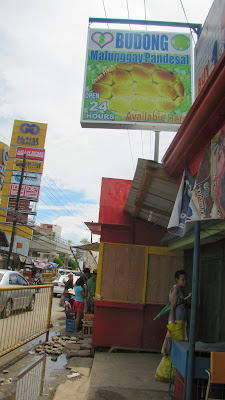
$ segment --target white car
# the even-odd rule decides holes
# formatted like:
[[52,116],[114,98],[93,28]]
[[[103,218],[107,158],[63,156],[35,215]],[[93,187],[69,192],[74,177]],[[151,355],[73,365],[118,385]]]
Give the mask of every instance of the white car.
[[[60,295],[64,292],[65,286],[65,282],[67,282],[69,278],[68,279],[68,275],[61,275],[52,282],[53,286],[53,294],[54,298],[55,296],[56,298],[59,293]],[[75,283],[79,278],[80,277],[73,274],[73,285],[75,285]]]
[[[12,311],[20,309],[25,309],[29,311],[33,311],[35,302],[35,289],[27,289],[23,290],[6,290],[0,291],[0,313],[2,318],[6,318],[9,317]],[[0,287],[6,287],[10,289],[10,286],[18,286],[20,289],[24,286],[28,286],[28,283],[23,276],[19,273],[15,271],[0,269]]]

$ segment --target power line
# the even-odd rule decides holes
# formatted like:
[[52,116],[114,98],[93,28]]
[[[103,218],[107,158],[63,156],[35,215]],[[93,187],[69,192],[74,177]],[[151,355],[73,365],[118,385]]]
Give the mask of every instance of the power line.
[[[147,20],[147,18],[146,5],[145,0],[144,1],[144,8],[145,20]],[[147,32],[147,27],[145,24],[145,28]]]
[[[72,202],[65,194],[61,189],[49,175],[46,171],[45,169],[44,171],[45,173],[54,184],[57,188],[63,195],[68,201],[72,203]],[[84,219],[88,219],[90,220],[91,218],[86,216],[86,215],[81,212],[80,213],[86,218]]]
[[[189,24],[189,23],[185,10],[183,5],[182,0],[180,0],[180,3],[184,13],[187,23]],[[190,34],[191,32],[192,39],[195,45],[197,43],[195,42],[191,28],[190,29]]]
[[127,130],[128,134],[128,138],[130,147],[131,157],[133,166],[133,170],[135,170],[133,158],[131,144],[130,139],[129,130]]
[[142,157],[144,158],[143,145],[143,140],[142,133],[142,129],[141,131],[141,135],[142,149]]
[[[107,19],[106,8],[105,7],[104,0],[102,0],[104,10],[106,19]],[[109,26],[107,22],[107,26],[109,30]]]
[[[127,10],[128,15],[128,19],[130,19],[129,10],[128,4],[128,0],[126,0]],[[131,26],[129,23],[129,25],[131,31]]]

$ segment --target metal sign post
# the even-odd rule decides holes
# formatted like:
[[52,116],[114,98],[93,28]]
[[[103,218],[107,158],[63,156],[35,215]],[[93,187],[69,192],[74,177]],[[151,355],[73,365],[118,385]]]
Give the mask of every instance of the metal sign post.
[[18,216],[19,204],[20,199],[20,195],[22,187],[23,180],[25,167],[26,163],[26,153],[24,153],[23,158],[23,162],[20,164],[22,165],[21,176],[18,189],[16,200],[16,204],[15,209],[13,221],[11,238],[10,243],[8,257],[7,263],[8,269],[11,265],[11,257],[14,241],[16,229],[17,220]]

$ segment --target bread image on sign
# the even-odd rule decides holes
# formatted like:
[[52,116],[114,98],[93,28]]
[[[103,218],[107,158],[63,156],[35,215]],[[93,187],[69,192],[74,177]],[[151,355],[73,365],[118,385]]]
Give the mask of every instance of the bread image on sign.
[[123,115],[133,112],[146,112],[150,113],[154,112],[169,113],[176,109],[181,103],[184,97],[184,87],[179,77],[164,67],[158,65],[147,63],[138,64],[134,63],[128,64],[116,64],[110,71],[100,75],[96,79],[92,89],[96,93],[100,94],[99,103],[107,100],[108,110]]

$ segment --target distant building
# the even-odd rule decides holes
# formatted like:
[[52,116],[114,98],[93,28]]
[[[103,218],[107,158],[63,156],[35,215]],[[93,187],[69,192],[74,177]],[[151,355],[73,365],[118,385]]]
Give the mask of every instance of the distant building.
[[[51,235],[57,237],[57,238],[61,238],[62,229],[61,226],[52,224],[40,224],[40,229],[44,231],[50,235],[51,237]],[[54,235],[51,234],[56,234]]]

